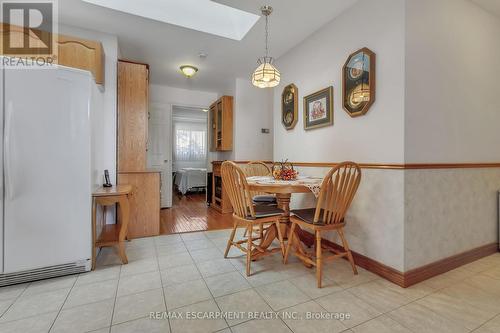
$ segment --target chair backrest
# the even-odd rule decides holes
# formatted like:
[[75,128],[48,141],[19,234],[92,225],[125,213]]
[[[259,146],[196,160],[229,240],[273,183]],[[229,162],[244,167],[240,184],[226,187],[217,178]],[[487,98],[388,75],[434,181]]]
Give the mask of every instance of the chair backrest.
[[229,161],[222,162],[221,168],[222,182],[233,208],[233,213],[243,219],[251,218],[255,218],[255,213],[252,201],[252,197],[248,189],[248,184],[246,180],[246,176],[242,169],[233,162]]
[[346,213],[350,206],[357,190],[361,179],[361,169],[355,162],[343,162],[332,168],[326,176],[323,181],[318,199],[314,218],[314,222],[321,222],[325,224],[332,224],[343,223]]
[[258,176],[271,176],[271,171],[270,167],[263,162],[261,161],[251,161],[248,163],[242,168],[244,172],[247,177]]

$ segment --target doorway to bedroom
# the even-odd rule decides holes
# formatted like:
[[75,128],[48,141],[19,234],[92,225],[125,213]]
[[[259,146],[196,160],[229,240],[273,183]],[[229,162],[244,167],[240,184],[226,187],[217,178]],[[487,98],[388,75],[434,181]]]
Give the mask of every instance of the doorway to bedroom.
[[159,116],[150,115],[150,128],[156,128],[157,133],[162,128],[169,138],[167,147],[157,149],[164,151],[169,151],[170,158],[171,172],[164,174],[170,179],[164,179],[161,184],[167,184],[162,191],[166,200],[162,200],[161,221],[161,234],[167,234],[188,232],[232,227],[232,221],[228,218],[219,214],[216,217],[207,204],[207,186],[209,178],[207,174],[208,158],[208,113],[206,108],[181,106],[172,105],[170,109],[170,115],[168,125],[163,122],[158,127],[155,123]]

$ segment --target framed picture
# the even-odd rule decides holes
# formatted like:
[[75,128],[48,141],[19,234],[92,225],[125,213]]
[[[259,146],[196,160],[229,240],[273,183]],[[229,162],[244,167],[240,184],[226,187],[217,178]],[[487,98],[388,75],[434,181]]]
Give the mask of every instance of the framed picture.
[[326,126],[333,125],[333,87],[331,86],[329,87],[304,97],[304,128],[305,130]]
[[288,130],[290,130],[294,128],[298,120],[298,91],[297,87],[293,84],[289,84],[283,90],[281,103],[282,107],[282,123],[284,127]]
[[349,56],[343,68],[343,108],[352,118],[366,114],[375,100],[375,66],[376,54],[367,48],[362,48]]

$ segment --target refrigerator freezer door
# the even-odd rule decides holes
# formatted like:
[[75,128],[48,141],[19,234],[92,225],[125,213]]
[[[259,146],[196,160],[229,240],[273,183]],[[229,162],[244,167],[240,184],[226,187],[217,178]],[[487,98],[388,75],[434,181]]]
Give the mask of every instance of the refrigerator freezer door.
[[5,70],[5,84],[4,169],[5,196],[4,235],[4,273],[9,273],[69,263],[90,258],[91,252],[91,229],[90,128],[89,109],[91,81],[90,73],[67,69],[38,69],[36,70]]

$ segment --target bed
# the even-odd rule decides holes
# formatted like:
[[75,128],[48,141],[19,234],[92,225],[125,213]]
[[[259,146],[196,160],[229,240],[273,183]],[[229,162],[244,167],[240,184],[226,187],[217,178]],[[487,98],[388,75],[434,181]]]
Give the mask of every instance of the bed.
[[174,182],[179,192],[181,192],[184,196],[187,192],[198,189],[205,188],[207,184],[207,170],[203,168],[182,168],[176,172]]

